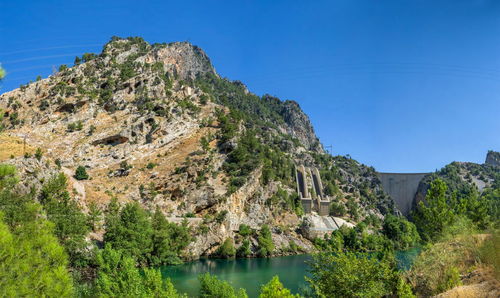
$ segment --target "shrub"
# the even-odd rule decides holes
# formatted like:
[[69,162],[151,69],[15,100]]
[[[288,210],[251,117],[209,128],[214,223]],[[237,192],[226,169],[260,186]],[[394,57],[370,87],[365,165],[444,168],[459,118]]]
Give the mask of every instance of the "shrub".
[[234,257],[236,253],[236,248],[235,250],[233,239],[229,238],[227,238],[219,248],[218,251],[218,255],[224,258],[230,258]]
[[330,205],[329,213],[333,216],[343,216],[345,215],[347,211],[344,205],[340,203],[334,202],[333,201]]
[[43,155],[43,153],[41,149],[42,148],[37,148],[35,154],[35,158],[40,161]]
[[60,65],[58,71],[61,72],[62,72],[68,69],[68,66],[63,64],[64,65]]
[[82,121],[78,121],[68,124],[67,128],[69,132],[72,132],[82,130],[83,126],[83,125]]
[[223,298],[246,298],[248,297],[245,290],[240,288],[237,292],[228,282],[220,280],[215,276],[213,276],[208,273],[198,276],[200,284],[200,288],[199,297],[210,298],[214,297]]
[[216,217],[215,219],[218,224],[222,223],[225,219],[228,213],[228,211],[226,210],[222,210],[224,211],[219,212]]
[[477,232],[470,228],[472,225],[471,221],[463,217],[457,217],[453,225],[446,229],[438,242],[427,245],[414,261],[411,269],[404,273],[418,296],[424,296],[426,297],[436,295],[458,284],[460,274],[467,273],[472,265],[476,264],[479,253],[479,238],[473,235]]
[[385,217],[383,227],[383,232],[389,239],[393,241],[396,249],[406,249],[411,247],[415,245],[420,241],[420,237],[414,224],[401,217],[394,216],[389,214]]
[[237,249],[237,256],[240,257],[247,257],[252,254],[252,252],[250,248],[250,242],[248,239],[244,239],[241,246]]
[[85,180],[89,179],[89,176],[86,171],[85,167],[81,166],[78,166],[75,172],[74,178],[78,180]]
[[252,231],[250,227],[248,225],[244,224],[240,224],[238,233],[242,236],[245,237],[251,235]]
[[258,237],[259,249],[259,255],[263,257],[270,256],[274,250],[274,244],[272,238],[271,232],[268,225],[263,225],[261,229]]

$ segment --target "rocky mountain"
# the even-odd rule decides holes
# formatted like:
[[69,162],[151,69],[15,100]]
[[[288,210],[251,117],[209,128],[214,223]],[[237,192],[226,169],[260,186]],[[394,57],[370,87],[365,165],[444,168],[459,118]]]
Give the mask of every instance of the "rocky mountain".
[[[370,216],[381,217],[394,211],[393,202],[382,190],[373,168],[365,166],[348,157],[327,155],[324,151],[307,116],[296,102],[265,95],[260,97],[248,91],[243,83],[222,78],[217,74],[208,57],[200,48],[185,42],[152,45],[139,38],[112,38],[98,55],[88,53],[76,58],[73,67],[61,66],[58,72],[46,78],[22,86],[18,89],[0,95],[1,133],[0,162],[17,165],[25,190],[36,188],[60,170],[69,178],[71,193],[84,211],[91,202],[105,207],[113,197],[122,203],[136,200],[149,211],[159,207],[169,220],[177,222],[187,219],[195,237],[188,250],[193,257],[213,254],[225,238],[237,236],[238,227],[243,223],[257,230],[264,224],[271,224],[277,254],[289,253],[292,242],[305,251],[312,250],[312,243],[299,233],[304,217],[295,182],[294,165],[304,165],[318,168],[323,179],[324,193],[333,199],[335,215],[355,223]],[[86,168],[90,179],[78,180],[73,177],[78,166]],[[102,232],[89,235],[96,240],[101,240]]]
[[[450,194],[454,192],[458,199],[468,195],[472,192],[476,192],[480,195],[487,194],[493,190],[500,188],[500,164],[497,163],[500,153],[493,151],[489,151],[484,164],[480,164],[469,162],[452,162],[441,169],[424,177],[420,183],[417,192],[415,196],[414,205],[423,200],[432,181],[439,178],[446,182]],[[500,198],[496,197],[495,200],[499,202]]]

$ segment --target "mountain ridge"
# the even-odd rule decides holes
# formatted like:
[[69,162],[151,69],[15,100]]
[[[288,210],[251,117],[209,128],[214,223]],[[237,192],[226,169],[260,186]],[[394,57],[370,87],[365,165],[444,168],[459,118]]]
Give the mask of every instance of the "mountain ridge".
[[[186,218],[193,230],[195,241],[189,246],[190,257],[216,254],[219,245],[227,238],[238,239],[238,226],[247,225],[256,230],[267,223],[273,226],[272,236],[277,248],[275,254],[288,254],[291,242],[307,252],[313,249],[312,239],[306,239],[301,231],[305,222],[301,204],[296,192],[294,165],[318,167],[323,181],[324,193],[331,198],[334,206],[331,214],[356,222],[394,212],[394,204],[383,191],[374,169],[344,156],[333,157],[325,153],[308,117],[293,100],[282,101],[270,95],[258,96],[250,92],[243,83],[222,78],[215,71],[207,55],[199,48],[188,43],[149,44],[140,38],[121,39],[114,37],[98,55],[88,53],[76,58],[74,67],[61,66],[57,74],[0,95],[0,107],[3,111],[3,135],[11,152],[0,152],[6,162],[17,165],[26,191],[36,184],[38,188],[55,173],[62,171],[68,177],[72,196],[85,211],[91,203],[104,207],[115,197],[121,203],[136,201],[151,212],[158,207],[171,221],[178,222]],[[86,169],[89,180],[78,180],[73,177],[78,167]],[[102,241],[102,230],[91,235],[94,240]],[[252,253],[256,254],[258,245],[255,237],[251,246]],[[33,156],[36,148],[40,148],[40,157]]]

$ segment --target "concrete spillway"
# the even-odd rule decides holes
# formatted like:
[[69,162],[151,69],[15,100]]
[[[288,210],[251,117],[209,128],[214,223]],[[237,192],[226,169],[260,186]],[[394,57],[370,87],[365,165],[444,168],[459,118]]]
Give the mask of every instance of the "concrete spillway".
[[394,201],[396,206],[401,212],[404,215],[409,215],[411,210],[416,193],[420,182],[428,173],[377,173],[382,184],[384,191],[389,194]]
[[312,212],[316,212],[320,215],[324,216],[329,214],[330,198],[323,196],[323,188],[321,180],[320,174],[317,168],[307,168],[302,165],[296,167],[296,172],[297,192],[300,197],[304,211],[307,214]]

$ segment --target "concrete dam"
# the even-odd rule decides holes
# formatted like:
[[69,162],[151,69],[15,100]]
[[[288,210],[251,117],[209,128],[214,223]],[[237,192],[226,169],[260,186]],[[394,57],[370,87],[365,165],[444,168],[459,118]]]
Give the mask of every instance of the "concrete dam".
[[403,215],[407,216],[411,211],[414,199],[417,192],[420,181],[427,175],[431,173],[377,173],[382,184],[384,190],[394,201],[396,206]]
[[[304,210],[307,215],[314,212],[321,216],[329,216],[329,207],[331,202],[331,198],[324,195],[322,181],[318,169],[314,167],[305,167],[301,165],[295,167],[295,170],[297,190]],[[383,189],[393,200],[397,209],[405,216],[409,215],[413,205],[420,181],[429,173],[384,173],[378,172],[377,174],[381,182]]]

